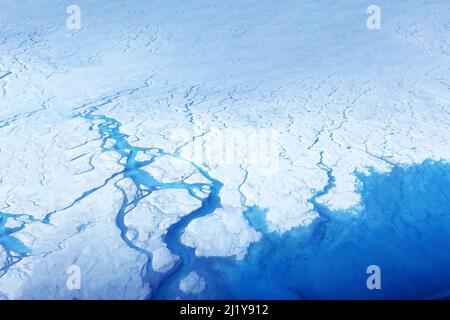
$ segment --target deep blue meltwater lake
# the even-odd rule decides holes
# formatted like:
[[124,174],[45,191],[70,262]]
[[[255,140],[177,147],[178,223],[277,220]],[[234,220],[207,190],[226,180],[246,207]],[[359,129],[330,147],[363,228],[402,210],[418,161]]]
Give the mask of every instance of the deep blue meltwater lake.
[[[196,258],[191,266],[207,279],[207,289],[195,297],[243,299],[344,299],[348,298],[367,299],[395,298],[410,299],[446,297],[450,286],[450,164],[441,162],[426,161],[421,164],[405,167],[396,166],[390,173],[373,172],[369,175],[358,175],[359,181],[358,191],[362,197],[361,209],[345,212],[332,212],[316,203],[320,216],[312,226],[297,228],[283,235],[267,232],[262,217],[265,211],[256,207],[249,209],[246,215],[252,225],[264,234],[262,240],[251,246],[245,259],[240,261],[229,258]],[[381,290],[368,290],[366,283],[369,276],[367,269],[372,264],[380,267]]]

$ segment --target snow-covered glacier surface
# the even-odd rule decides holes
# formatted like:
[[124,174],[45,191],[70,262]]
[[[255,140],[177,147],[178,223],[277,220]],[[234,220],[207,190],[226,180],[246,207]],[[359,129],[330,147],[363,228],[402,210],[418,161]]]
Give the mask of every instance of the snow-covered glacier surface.
[[[0,237],[0,297],[6,299],[160,299],[282,298],[297,299],[348,298],[430,298],[450,295],[450,3],[445,0],[374,1],[250,0],[245,1],[205,0],[62,1],[0,0]],[[379,286],[370,288],[370,266],[377,266]],[[371,29],[374,14],[381,24]]]

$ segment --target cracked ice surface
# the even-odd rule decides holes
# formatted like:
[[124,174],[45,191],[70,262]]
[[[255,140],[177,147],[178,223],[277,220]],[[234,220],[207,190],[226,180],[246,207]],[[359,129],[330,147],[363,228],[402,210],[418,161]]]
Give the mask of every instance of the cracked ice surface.
[[[200,255],[245,257],[248,247],[262,236],[246,221],[243,212],[255,205],[266,210],[267,230],[282,233],[299,226],[309,226],[318,216],[311,199],[329,184],[329,172],[335,178],[333,187],[315,200],[334,210],[357,209],[360,201],[355,172],[390,171],[394,164],[411,165],[429,159],[448,161],[450,157],[449,139],[450,115],[449,7],[446,1],[410,2],[377,1],[383,10],[383,28],[377,32],[365,29],[365,5],[358,1],[246,1],[152,1],[112,2],[77,1],[82,13],[82,29],[74,32],[65,28],[66,7],[58,1],[33,2],[5,0],[0,15],[0,209],[6,220],[5,229],[0,228],[0,296],[8,298],[146,298],[180,259],[171,250],[183,249],[177,238]],[[185,157],[186,151],[212,148],[221,133],[259,128],[276,130],[280,136],[276,146],[277,170],[269,175],[239,153],[232,163],[218,163],[212,158]],[[83,271],[82,291],[66,291],[66,267],[76,263]],[[187,290],[193,277],[191,273],[180,285]],[[244,141],[236,140],[237,147],[245,149]],[[182,128],[191,135],[177,135]],[[221,204],[214,202],[216,191]]]

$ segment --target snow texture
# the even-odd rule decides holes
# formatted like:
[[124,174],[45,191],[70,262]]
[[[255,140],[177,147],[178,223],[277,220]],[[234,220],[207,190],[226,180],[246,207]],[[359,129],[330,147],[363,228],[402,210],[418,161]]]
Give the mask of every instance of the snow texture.
[[[197,257],[232,257],[241,261],[263,235],[248,222],[243,212],[254,206],[264,209],[267,232],[282,234],[297,227],[308,228],[319,216],[314,204],[322,204],[334,212],[361,209],[357,173],[390,172],[394,166],[410,166],[427,160],[450,161],[450,45],[449,2],[444,0],[376,1],[381,10],[381,30],[369,30],[366,26],[368,1],[191,0],[73,1],[80,9],[80,30],[66,27],[68,1],[1,0],[0,23],[0,296],[9,299],[40,298],[75,299],[151,299],[171,271],[181,268],[176,282],[182,292],[202,292],[208,284],[194,271],[179,267],[180,260]],[[81,289],[67,289],[67,268],[74,264],[81,268]]]

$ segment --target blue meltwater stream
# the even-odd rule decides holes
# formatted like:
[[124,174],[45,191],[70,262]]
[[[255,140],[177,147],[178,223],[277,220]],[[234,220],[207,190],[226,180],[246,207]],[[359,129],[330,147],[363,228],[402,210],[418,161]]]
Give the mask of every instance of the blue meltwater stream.
[[[185,227],[194,219],[204,216],[213,212],[220,204],[219,194],[222,184],[213,178],[204,170],[192,162],[190,164],[207,179],[208,183],[186,183],[181,181],[173,183],[162,183],[141,168],[148,165],[159,157],[166,155],[177,156],[167,153],[161,148],[143,148],[130,145],[127,140],[128,136],[120,132],[121,123],[114,119],[103,115],[94,114],[101,105],[92,107],[79,115],[93,124],[92,128],[97,126],[103,142],[102,147],[105,151],[113,150],[119,153],[123,158],[119,162],[123,167],[123,171],[118,173],[132,180],[137,191],[131,200],[126,192],[116,181],[115,186],[122,191],[123,197],[122,205],[117,215],[116,222],[121,231],[122,238],[128,246],[141,253],[147,255],[148,259],[144,280],[150,284],[152,291],[150,298],[161,299],[171,298],[175,296],[181,279],[191,271],[191,263],[196,259],[194,250],[183,245],[180,240]],[[127,227],[125,223],[125,215],[135,208],[140,201],[154,191],[163,189],[183,189],[188,191],[190,195],[201,201],[202,204],[200,208],[183,217],[169,228],[164,240],[169,250],[180,258],[169,273],[163,274],[154,272],[151,268],[152,253],[137,246],[127,237]],[[150,160],[142,161],[135,160],[139,153],[145,153]],[[207,191],[208,197],[198,195],[198,190]],[[107,143],[111,138],[114,142],[113,147],[106,147]],[[125,164],[121,163],[124,158]],[[89,191],[85,196],[90,195]]]

